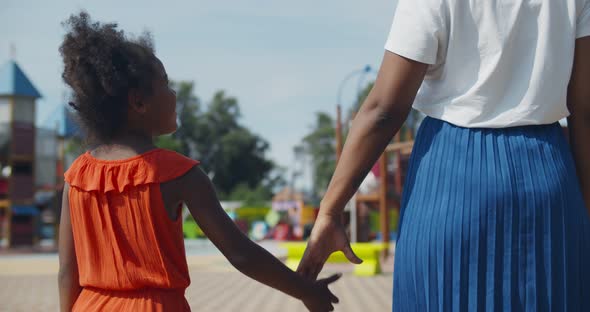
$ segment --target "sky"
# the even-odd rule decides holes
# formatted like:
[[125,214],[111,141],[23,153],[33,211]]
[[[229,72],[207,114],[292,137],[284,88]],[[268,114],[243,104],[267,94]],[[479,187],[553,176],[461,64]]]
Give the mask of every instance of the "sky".
[[[139,34],[145,30],[150,31],[154,39],[157,56],[161,59],[171,80],[195,81],[197,95],[205,105],[216,91],[221,90],[238,99],[243,115],[242,123],[268,141],[271,146],[268,156],[284,168],[294,167],[293,147],[310,131],[316,112],[323,111],[334,116],[339,86],[349,73],[368,65],[377,70],[384,52],[384,46],[395,10],[396,0],[321,0],[279,1],[261,0],[239,1],[153,1],[119,0],[83,1],[55,0],[51,1],[3,0],[0,4],[0,65],[11,59],[10,45],[16,46],[16,60],[43,96],[37,106],[37,124],[43,127],[54,127],[61,122],[60,114],[67,89],[61,78],[62,64],[58,49],[65,32],[61,24],[69,15],[83,9],[89,12],[92,18],[101,22],[117,22],[126,33]],[[345,109],[351,106],[355,98],[359,82],[355,78],[343,84],[342,103]]]

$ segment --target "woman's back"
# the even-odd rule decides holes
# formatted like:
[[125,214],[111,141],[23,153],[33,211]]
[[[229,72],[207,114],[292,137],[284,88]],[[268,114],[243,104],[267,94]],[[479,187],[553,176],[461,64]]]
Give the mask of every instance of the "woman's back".
[[70,214],[80,278],[80,285],[85,288],[88,301],[84,299],[84,290],[76,304],[75,309],[86,310],[98,300],[103,294],[105,303],[117,305],[116,293],[121,291],[126,296],[132,296],[136,290],[142,296],[155,296],[157,301],[168,299],[179,301],[176,305],[185,303],[184,291],[190,283],[184,248],[181,217],[178,212],[176,220],[171,220],[166,210],[159,184],[174,179],[182,175],[198,163],[174,152],[161,149],[157,149],[131,158],[120,160],[99,160],[87,153],[78,158],[66,174],[66,182],[70,184],[69,196]]
[[[428,115],[422,122],[415,138],[402,196],[395,252],[393,311],[590,311],[590,269],[584,265],[590,255],[590,221],[586,207],[590,207],[590,147],[584,139],[590,135],[590,92],[587,84],[590,73],[590,0],[398,0],[398,6],[382,63],[375,84],[355,118],[320,209],[300,270],[313,277],[332,251],[345,249],[348,244],[339,216],[360,181],[402,126],[412,106]],[[557,121],[569,115],[568,105],[573,113],[568,120],[571,145],[567,142]]]
[[572,69],[575,39],[590,34],[590,0],[527,0],[509,1],[503,0],[481,1],[433,0],[400,0],[386,48],[399,55],[431,65],[413,107],[432,117],[444,120],[460,126],[496,128],[532,124],[550,124],[569,115],[566,103],[567,87]]

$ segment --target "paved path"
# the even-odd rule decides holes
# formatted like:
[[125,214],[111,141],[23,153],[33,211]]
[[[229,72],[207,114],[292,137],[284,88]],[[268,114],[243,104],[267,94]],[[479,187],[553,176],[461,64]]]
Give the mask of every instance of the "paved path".
[[[218,254],[188,256],[192,283],[187,292],[186,297],[193,311],[214,312],[274,312],[278,311],[285,312],[305,311],[303,305],[298,301],[270,288],[249,279],[235,270]],[[58,295],[56,277],[58,263],[56,254],[48,255],[18,255],[0,256],[0,311],[58,311]],[[351,265],[327,265],[324,274],[340,271],[345,272],[343,278],[331,288],[341,300],[335,311],[355,311],[378,312],[391,310],[392,276],[391,270],[377,277],[363,278],[351,275]],[[383,267],[389,268],[393,266],[389,260]]]

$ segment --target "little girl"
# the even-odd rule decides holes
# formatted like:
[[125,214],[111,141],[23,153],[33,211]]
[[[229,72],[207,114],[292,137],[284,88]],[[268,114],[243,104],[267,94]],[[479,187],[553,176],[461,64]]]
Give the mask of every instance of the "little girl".
[[252,278],[298,299],[311,311],[331,311],[338,300],[327,287],[338,278],[338,274],[316,282],[304,279],[289,269],[269,253],[244,236],[222,209],[208,177],[197,167],[198,162],[173,152],[155,147],[151,138],[176,131],[176,93],[171,90],[164,66],[154,54],[149,36],[130,41],[115,24],[102,24],[91,21],[87,13],[82,12],[76,16],[71,16],[65,24],[70,28],[60,48],[64,63],[63,79],[73,90],[72,106],[86,131],[93,148],[78,158],[66,173],[59,239],[59,286],[61,311],[191,311],[183,294],[190,283],[183,241],[181,207],[184,202],[205,233],[236,269]]

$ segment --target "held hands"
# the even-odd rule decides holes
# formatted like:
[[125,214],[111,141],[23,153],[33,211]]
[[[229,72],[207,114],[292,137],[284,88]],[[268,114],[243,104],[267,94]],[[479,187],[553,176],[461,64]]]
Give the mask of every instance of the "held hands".
[[341,274],[335,274],[325,279],[321,279],[314,282],[307,289],[307,294],[303,297],[301,299],[308,310],[312,312],[319,312],[332,311],[334,310],[333,303],[338,303],[339,299],[329,290],[328,285],[338,280],[341,276]]
[[301,262],[298,267],[297,272],[309,280],[316,280],[329,256],[334,252],[338,251],[342,251],[349,261],[355,264],[359,264],[363,261],[355,255],[351,247],[340,218],[326,215],[319,215],[313,229]]

